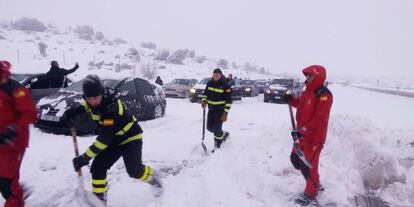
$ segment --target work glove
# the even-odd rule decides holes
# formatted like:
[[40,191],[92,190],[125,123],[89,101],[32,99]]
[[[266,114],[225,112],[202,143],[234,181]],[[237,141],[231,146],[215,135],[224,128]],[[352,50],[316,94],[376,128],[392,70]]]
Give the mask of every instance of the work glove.
[[89,164],[90,158],[83,154],[79,156],[78,156],[73,159],[73,164],[75,171],[79,171],[82,167]]
[[206,108],[207,104],[207,102],[203,100],[201,103],[202,108]]
[[13,124],[12,125],[8,125],[5,129],[3,133],[0,134],[0,145],[13,145],[13,141],[16,137],[17,133],[17,125]]
[[297,131],[295,130],[294,129],[291,133],[291,135],[294,141],[299,140],[297,139],[302,139],[303,137],[303,135]]
[[221,117],[221,121],[223,122],[227,121],[227,112],[224,112]]

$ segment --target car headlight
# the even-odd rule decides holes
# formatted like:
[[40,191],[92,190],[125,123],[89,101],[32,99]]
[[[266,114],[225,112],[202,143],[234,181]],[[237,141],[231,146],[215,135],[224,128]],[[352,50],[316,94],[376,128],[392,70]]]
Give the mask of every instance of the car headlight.
[[246,88],[245,91],[249,92],[250,90],[251,92],[251,88]]
[[288,90],[284,93],[291,95],[292,94],[292,90]]
[[264,92],[267,93],[271,93],[271,91],[272,90],[268,89]]
[[196,89],[192,88],[190,89],[190,93],[196,93]]

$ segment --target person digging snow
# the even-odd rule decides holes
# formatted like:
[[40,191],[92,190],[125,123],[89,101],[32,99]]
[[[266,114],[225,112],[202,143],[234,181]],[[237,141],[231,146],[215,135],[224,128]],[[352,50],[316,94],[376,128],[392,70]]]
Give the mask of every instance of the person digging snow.
[[222,130],[222,124],[227,120],[227,116],[232,104],[232,100],[231,96],[232,90],[231,88],[225,80],[221,70],[218,68],[213,71],[213,75],[211,80],[207,84],[204,93],[202,97],[202,107],[204,108],[208,105],[209,111],[208,109],[207,124],[207,129],[214,134],[215,148],[219,148],[229,135],[229,133]]
[[25,87],[15,80],[10,79],[10,72],[11,64],[7,61],[0,61],[0,112],[1,116],[0,121],[0,191],[3,197],[6,201],[4,207],[23,207],[24,205],[23,191],[19,183],[19,173],[22,160],[29,141],[29,125],[36,122],[36,109],[31,94]]
[[95,75],[88,75],[83,82],[83,96],[85,101],[78,107],[66,111],[63,116],[63,122],[70,126],[74,125],[72,118],[78,115],[85,113],[89,114],[94,121],[98,124],[98,135],[95,142],[87,149],[85,153],[73,159],[73,164],[76,172],[82,167],[89,164],[90,159],[94,159],[91,168],[93,192],[98,198],[106,202],[106,196],[108,188],[107,172],[116,161],[121,157],[123,158],[126,170],[129,176],[150,184],[156,189],[156,196],[160,196],[162,192],[162,186],[158,175],[151,167],[142,164],[142,143],[143,132],[136,119],[125,104],[112,93],[105,89],[99,77]]
[[320,186],[319,175],[318,171],[319,159],[320,154],[326,140],[327,131],[330,111],[333,101],[333,96],[327,87],[323,86],[326,79],[326,71],[324,67],[317,65],[313,65],[302,70],[306,78],[306,90],[297,98],[296,98],[289,94],[284,95],[285,100],[289,102],[292,106],[297,108],[296,117],[297,125],[295,130],[291,132],[293,139],[299,139],[299,147],[303,152],[305,157],[310,163],[312,168],[307,167],[296,153],[296,149],[294,147],[291,154],[291,161],[294,167],[301,171],[306,181],[306,186],[304,192],[295,199],[295,202],[302,205],[308,205],[316,200]]

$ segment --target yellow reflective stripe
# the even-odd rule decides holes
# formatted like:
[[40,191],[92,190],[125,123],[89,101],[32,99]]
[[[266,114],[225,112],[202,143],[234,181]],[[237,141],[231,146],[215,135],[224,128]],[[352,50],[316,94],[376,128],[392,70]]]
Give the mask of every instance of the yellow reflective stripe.
[[107,148],[107,145],[99,141],[96,141],[94,144],[94,146],[101,150],[105,150],[103,149]]
[[225,112],[229,112],[229,109],[227,108],[224,109]]
[[97,180],[93,179],[92,182],[93,185],[106,185],[108,181],[107,179],[99,180]]
[[221,140],[224,138],[224,134],[223,136],[219,137],[214,136],[214,139]]
[[101,188],[93,187],[93,193],[104,193],[108,191],[108,186],[105,186],[107,187]]
[[130,122],[121,130],[116,133],[116,135],[123,135],[133,126],[134,122],[133,120],[132,122]]
[[100,116],[92,113],[91,112],[91,116],[94,121],[100,121]]
[[148,167],[150,166],[145,166],[145,170],[143,175],[141,176],[140,180],[144,181],[145,182],[149,181],[152,175],[153,175],[153,171],[152,168]]
[[140,134],[133,136],[120,143],[119,145],[123,145],[128,143],[132,141],[142,139],[143,135],[141,132]]
[[118,113],[121,117],[123,115],[124,111],[123,105],[121,101],[121,100],[118,99]]
[[96,152],[95,154],[91,149],[88,148],[88,149],[85,154],[89,157],[92,158],[96,156]]
[[208,87],[208,90],[211,91],[219,93],[224,93],[224,89],[221,89],[212,87]]
[[222,105],[226,103],[226,101],[212,101],[208,100],[208,104],[213,105]]
[[82,102],[81,104],[84,108],[86,111],[87,112],[91,114],[91,116],[92,120],[96,121],[100,121],[100,116],[93,113],[92,112],[92,111],[86,102]]
[[86,109],[84,110],[88,110],[89,108],[88,103],[87,105],[86,101],[84,101],[80,104]]
[[226,104],[225,107],[229,107],[229,108],[233,105],[229,104]]

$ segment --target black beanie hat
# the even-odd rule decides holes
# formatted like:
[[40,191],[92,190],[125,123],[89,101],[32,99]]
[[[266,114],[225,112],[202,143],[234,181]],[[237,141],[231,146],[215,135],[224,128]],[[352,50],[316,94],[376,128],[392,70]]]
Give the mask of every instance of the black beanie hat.
[[223,74],[220,68],[215,68],[217,69],[214,69],[213,73],[218,73],[222,75],[223,75]]
[[82,86],[83,88],[83,92],[85,97],[94,97],[105,94],[104,93],[104,87],[100,79],[97,75],[88,75],[85,79]]

